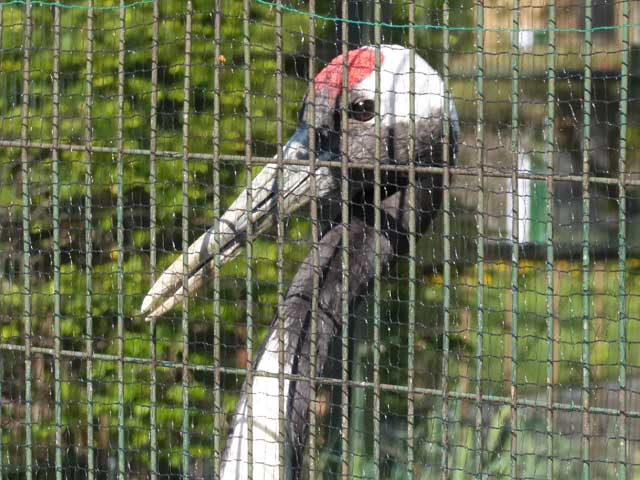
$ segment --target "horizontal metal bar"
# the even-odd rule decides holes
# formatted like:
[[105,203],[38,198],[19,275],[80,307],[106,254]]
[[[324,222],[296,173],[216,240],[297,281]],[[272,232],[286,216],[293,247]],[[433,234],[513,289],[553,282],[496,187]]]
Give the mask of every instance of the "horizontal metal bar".
[[[547,79],[548,75],[547,71],[543,69],[532,70],[521,67],[520,74],[521,72],[520,82],[525,84],[539,82]],[[615,82],[620,80],[621,76],[620,69],[612,68],[593,69],[592,80],[605,80]],[[579,82],[584,80],[584,70],[575,68],[563,68],[555,73],[555,79],[560,81],[567,80],[571,80]],[[503,71],[491,71],[482,75],[486,83],[499,81],[510,82],[512,78],[512,72],[510,68]],[[475,78],[476,74],[475,69],[467,68],[468,69],[452,67],[457,69],[450,76],[451,83],[462,82],[468,82],[470,78]],[[491,53],[492,56],[504,55],[509,52],[501,52]],[[556,54],[557,57],[567,56],[570,54]]]
[[[487,250],[484,259],[495,261],[503,260],[507,261],[511,258],[512,242],[508,240],[489,240],[486,242]],[[548,247],[545,243],[539,243],[527,242],[518,244],[518,255],[523,259],[537,261],[543,261],[547,259]],[[562,244],[556,243],[553,247],[553,254],[555,260],[579,261],[583,253],[581,245]],[[591,245],[590,250],[591,258],[594,262],[617,259],[619,255],[618,245],[608,246]],[[468,259],[462,257],[455,260],[455,266],[458,267],[476,263],[472,256]],[[627,256],[630,258],[640,258],[640,249],[632,247],[627,247]],[[424,272],[433,272],[435,268],[441,267],[438,263],[426,263],[422,265]]]
[[[583,183],[583,175],[551,174],[524,172],[518,172],[519,179],[536,180],[551,180],[557,182],[566,182]],[[24,143],[18,140],[0,140],[0,147],[35,149],[51,150],[55,145],[51,143],[32,142]],[[509,179],[513,176],[511,170],[501,171],[485,164],[483,174],[485,178],[500,178]],[[479,169],[475,167],[456,167],[450,166],[449,171],[450,175],[478,177]],[[589,176],[589,184],[620,185],[622,180],[618,177]],[[87,146],[79,144],[59,144],[54,147],[60,151],[79,152],[87,152]],[[380,169],[384,171],[403,172],[409,173],[409,165],[380,164]],[[444,174],[444,167],[422,166],[414,166],[416,173],[427,173]],[[149,149],[136,149],[124,148],[120,151],[125,155],[142,156],[149,156],[151,152]],[[104,153],[117,155],[120,150],[115,147],[104,147],[92,145],[91,153]],[[242,155],[220,155],[220,161],[230,163],[244,163],[246,158]],[[177,151],[155,151],[156,157],[181,159],[183,154]],[[257,166],[275,163],[273,157],[266,157],[252,156],[252,164]],[[214,155],[206,153],[196,153],[190,152],[188,159],[214,161]],[[316,167],[340,168],[341,161],[316,161]],[[640,178],[629,178],[637,173],[629,173],[623,181],[623,185],[630,186],[640,186]],[[298,161],[283,159],[283,165],[305,166],[309,164],[307,160]],[[375,166],[374,162],[358,164],[358,168],[365,170],[373,170]],[[640,171],[636,174],[640,176]]]
[[[515,406],[520,407],[526,407],[558,410],[572,412],[583,412],[582,405],[556,402],[550,407],[546,401],[518,398]],[[115,362],[122,361],[126,364],[150,365],[155,364],[152,360],[147,358],[94,353],[91,359],[95,361],[108,361]],[[409,390],[408,386],[395,384],[375,384],[374,382],[349,380],[347,385],[351,387],[372,389],[378,387],[383,391],[399,393],[407,393]],[[211,365],[197,365],[189,364],[188,368],[192,370],[212,373],[217,372],[234,375],[245,375],[248,370],[232,367],[215,367]],[[589,407],[589,413],[619,417],[623,414],[628,418],[640,418],[640,411],[631,410],[621,413],[619,409],[600,407]],[[513,405],[511,397],[483,394],[483,402],[503,405]],[[411,391],[417,395],[441,397],[443,395],[442,390],[414,386]],[[90,359],[86,352],[70,350],[60,350],[60,356],[85,360]],[[476,393],[471,393],[448,391],[447,395],[450,399],[467,400],[476,400]],[[183,369],[183,362],[158,360],[154,362],[157,367],[177,369]],[[344,380],[340,378],[316,377],[317,383],[324,385],[332,385],[343,386]],[[25,347],[21,345],[7,344],[0,344],[0,351],[25,352]],[[55,348],[39,347],[31,347],[32,354],[40,354],[54,356]],[[293,381],[310,381],[306,376],[285,373],[285,379]],[[254,377],[278,378],[279,373],[272,373],[261,371],[253,372]]]
[[[361,26],[379,26],[396,29],[409,29],[446,31],[469,32],[480,32],[509,33],[513,32],[513,28],[506,28],[486,27],[480,22],[473,26],[457,26],[437,24],[421,24],[381,22],[373,22],[368,20],[348,19],[341,17],[328,16],[315,13],[313,17],[320,20],[334,23],[343,22],[343,23]],[[555,32],[562,33],[580,33],[617,30],[640,26],[640,24],[631,23],[620,25],[608,25],[580,28],[522,28],[518,30],[522,32],[545,33]],[[291,7],[281,7],[287,12],[307,17],[311,16],[311,13]],[[276,5],[273,1],[267,0],[257,0],[255,2],[271,7]]]

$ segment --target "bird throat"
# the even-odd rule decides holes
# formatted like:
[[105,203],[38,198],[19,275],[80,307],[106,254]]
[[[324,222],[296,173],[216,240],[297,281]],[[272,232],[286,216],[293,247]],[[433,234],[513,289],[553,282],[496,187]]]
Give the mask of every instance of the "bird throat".
[[[324,69],[319,72],[315,79],[315,88],[316,94],[323,95],[332,100],[338,97],[341,91],[343,78],[343,73],[344,57],[341,55],[332,60]],[[369,76],[375,70],[375,50],[370,48],[360,48],[360,49],[349,51],[347,55],[348,83],[348,89],[352,89],[356,85]],[[382,53],[380,51],[380,65],[385,60]]]

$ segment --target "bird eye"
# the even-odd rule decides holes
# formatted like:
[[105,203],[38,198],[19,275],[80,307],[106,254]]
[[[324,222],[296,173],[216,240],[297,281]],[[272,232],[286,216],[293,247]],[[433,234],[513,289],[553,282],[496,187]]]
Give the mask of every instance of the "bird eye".
[[361,122],[365,122],[370,120],[374,117],[375,113],[375,108],[373,100],[359,100],[351,104],[349,108],[349,118],[351,118]]

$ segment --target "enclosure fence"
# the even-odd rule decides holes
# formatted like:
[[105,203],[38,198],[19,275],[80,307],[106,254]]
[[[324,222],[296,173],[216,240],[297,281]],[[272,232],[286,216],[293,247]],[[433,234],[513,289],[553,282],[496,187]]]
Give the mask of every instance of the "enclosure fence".
[[[220,473],[240,397],[247,395],[247,478],[266,478],[253,439],[254,414],[262,405],[255,386],[261,377],[276,379],[277,427],[270,448],[277,448],[277,478],[637,478],[640,468],[640,4],[630,0],[453,0],[433,1],[227,0],[182,2],[94,0],[56,2],[15,0],[0,2],[0,476],[4,478],[231,478]],[[313,114],[323,108],[314,79],[336,56],[372,44],[375,116],[370,118],[372,157],[358,166],[369,189],[372,274],[365,296],[349,297],[360,279],[349,266],[359,262],[349,219],[359,207],[350,192],[358,191],[346,153],[328,160],[315,150],[317,125],[310,125],[309,158],[296,159],[286,154],[289,135],[296,130],[304,98]],[[189,292],[176,309],[148,322],[139,310],[146,292],[176,258],[187,264],[189,244],[212,227],[214,237],[224,227],[220,219],[235,197],[247,199],[243,253],[230,263],[216,251],[199,292],[192,291],[186,273],[179,282]],[[385,162],[381,44],[407,47],[410,61],[409,162]],[[418,147],[416,63],[421,57],[434,68],[443,84],[442,122],[459,122],[459,133],[443,128],[442,162],[427,164],[414,161]],[[288,287],[310,261],[310,314],[303,330],[309,343],[309,374],[296,374],[286,363]],[[324,369],[320,357],[323,274],[320,246],[337,231],[337,324]],[[288,386],[296,382],[312,384],[301,462],[292,473],[287,453]],[[277,187],[274,229],[252,221],[252,184],[264,165],[275,165]],[[284,172],[304,168],[311,172],[307,206],[285,217]],[[408,200],[407,235],[385,230],[384,198],[405,188]],[[348,98],[350,68],[340,70],[341,100],[335,113],[341,152],[354,140],[347,127],[353,114]],[[324,168],[338,178],[337,211],[325,229],[317,173]],[[263,343],[277,339],[277,369],[271,373],[255,368]],[[407,249],[383,259],[386,238],[398,234]],[[420,205],[421,188],[442,196],[432,205]],[[420,228],[419,217],[433,208],[433,222]]]

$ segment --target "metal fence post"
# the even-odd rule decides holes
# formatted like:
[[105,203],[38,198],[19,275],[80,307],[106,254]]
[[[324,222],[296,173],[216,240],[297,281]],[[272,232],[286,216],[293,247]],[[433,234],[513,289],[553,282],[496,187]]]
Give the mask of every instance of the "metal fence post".
[[33,473],[33,389],[32,366],[32,342],[33,338],[32,323],[32,289],[31,278],[32,274],[31,259],[31,215],[30,170],[30,155],[27,145],[29,141],[30,78],[31,74],[32,22],[32,7],[31,0],[26,0],[23,20],[24,30],[22,76],[20,145],[21,151],[22,217],[23,239],[22,265],[24,306],[23,313],[24,333],[25,381],[25,463],[27,480],[31,480]]

